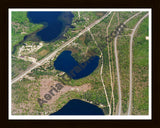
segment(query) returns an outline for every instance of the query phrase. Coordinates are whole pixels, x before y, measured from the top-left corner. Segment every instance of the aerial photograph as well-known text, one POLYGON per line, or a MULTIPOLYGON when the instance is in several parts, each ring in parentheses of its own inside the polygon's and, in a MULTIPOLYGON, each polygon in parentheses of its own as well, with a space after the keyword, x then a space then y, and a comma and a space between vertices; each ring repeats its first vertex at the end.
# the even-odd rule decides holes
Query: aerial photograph
POLYGON ((139 10, 133 9, 129 10, 106 10, 99 9, 91 10, 75 9, 71 10, 63 9, 56 10, 34 9, 10 9, 10 20, 9 24, 10 28, 10 52, 10 63, 9 67, 10 71, 9 111, 11 116, 41 116, 54 117, 58 115, 62 116, 66 115, 71 116, 106 116, 145 116, 149 115, 150 105, 149 106, 150 100, 149 96, 150 92, 149 71, 151 38, 149 33, 150 15, 150 10, 139 10))

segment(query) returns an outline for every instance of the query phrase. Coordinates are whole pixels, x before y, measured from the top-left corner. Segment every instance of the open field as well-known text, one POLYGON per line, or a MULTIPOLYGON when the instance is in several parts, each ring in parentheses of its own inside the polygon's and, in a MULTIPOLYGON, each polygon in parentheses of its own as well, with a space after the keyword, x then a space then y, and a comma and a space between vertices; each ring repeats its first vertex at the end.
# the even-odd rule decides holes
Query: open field
POLYGON ((146 35, 147 37, 149 33, 147 32, 149 31, 147 25, 148 27, 148 18, 145 18, 138 30, 134 39, 133 52, 133 78, 134 76, 133 82, 134 80, 133 85, 134 89, 133 94, 133 114, 136 115, 138 114, 143 115, 147 115, 148 113, 149 92, 148 81, 149 75, 148 77, 148 73, 149 65, 148 67, 149 61, 148 57, 149 55, 149 47, 148 40, 146 40, 146 35))
POLYGON ((16 58, 17 57, 12 57, 12 78, 16 77, 16 76, 27 69, 27 65, 28 66, 32 63, 28 61, 27 62, 16 58))

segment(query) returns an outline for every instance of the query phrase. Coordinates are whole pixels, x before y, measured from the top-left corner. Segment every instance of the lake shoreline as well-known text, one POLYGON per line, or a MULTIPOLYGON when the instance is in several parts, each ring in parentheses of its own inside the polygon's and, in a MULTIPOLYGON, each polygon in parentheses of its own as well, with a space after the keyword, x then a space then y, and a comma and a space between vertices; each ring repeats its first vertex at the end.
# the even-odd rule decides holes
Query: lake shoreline
MULTIPOLYGON (((33 35, 33 38, 37 38, 38 43, 39 41, 43 41, 38 37, 37 33, 41 31, 47 27, 48 25, 44 23, 43 22, 43 27, 42 27, 39 29, 29 34, 24 36, 23 40, 19 42, 19 43, 14 46, 13 47, 12 54, 15 54, 16 51, 18 47, 19 47, 24 44, 25 41, 28 40, 33 41, 32 38, 33 35)), ((69 29, 70 28, 74 28, 74 25, 73 27, 72 23, 74 16, 74 14, 72 12, 68 12, 71 13, 72 17, 70 17, 71 19, 69 20, 71 20, 70 24, 66 24, 67 21, 64 21, 64 24, 63 22, 64 18, 61 19, 61 21, 64 26, 62 29, 61 33, 54 39, 50 41, 46 42, 48 41, 44 41, 44 43, 52 43, 58 40, 63 39, 67 39, 65 38, 67 37, 63 36, 69 29)), ((61 13, 60 17, 62 15, 61 13)))

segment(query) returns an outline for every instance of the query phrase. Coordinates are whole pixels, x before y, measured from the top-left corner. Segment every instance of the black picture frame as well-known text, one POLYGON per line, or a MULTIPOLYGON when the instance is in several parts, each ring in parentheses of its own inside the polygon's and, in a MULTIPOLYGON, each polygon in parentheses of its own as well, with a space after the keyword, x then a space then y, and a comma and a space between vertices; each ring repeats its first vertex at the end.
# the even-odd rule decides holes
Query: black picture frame
POLYGON ((55 127, 59 128, 66 127, 82 128, 83 127, 90 127, 94 128, 101 127, 115 128, 120 127, 126 128, 131 127, 157 128, 160 124, 160 109, 159 111, 160 105, 160 89, 159 74, 160 70, 159 65, 159 46, 160 42, 159 38, 160 30, 160 2, 157 0, 134 0, 130 1, 126 0, 73 0, 68 1, 64 0, 57 1, 59 0, 39 0, 35 1, 31 0, 2 0, 0 6, 1 4, 0 12, 1 18, 0 23, 1 27, 1 36, 0 40, 1 40, 0 46, 1 50, 1 59, 0 63, 1 71, 0 98, 1 104, 0 102, 1 114, 0 119, 2 127, 6 128, 27 128, 34 127, 32 128, 39 127, 39 128, 46 127, 51 127, 49 128, 55 127), (8 9, 11 8, 151 8, 152 10, 152 120, 8 120, 8 100, 9 99, 8 94, 8 59, 9 61, 8 54, 8 9))

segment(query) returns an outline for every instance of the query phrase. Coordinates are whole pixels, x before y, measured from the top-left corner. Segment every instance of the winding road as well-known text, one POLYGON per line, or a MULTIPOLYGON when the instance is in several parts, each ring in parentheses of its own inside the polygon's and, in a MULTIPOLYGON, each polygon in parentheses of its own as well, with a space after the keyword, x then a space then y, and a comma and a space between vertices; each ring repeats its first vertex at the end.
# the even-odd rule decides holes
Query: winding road
POLYGON ((103 74, 103 53, 101 49, 99 47, 92 33, 90 32, 92 31, 89 31, 91 35, 92 38, 99 49, 101 53, 101 55, 100 55, 102 59, 101 67, 100 74, 102 84, 104 89, 104 94, 105 92, 106 99, 109 109, 109 115, 111 115, 111 105, 109 101, 107 93, 104 82, 102 74, 103 74))

